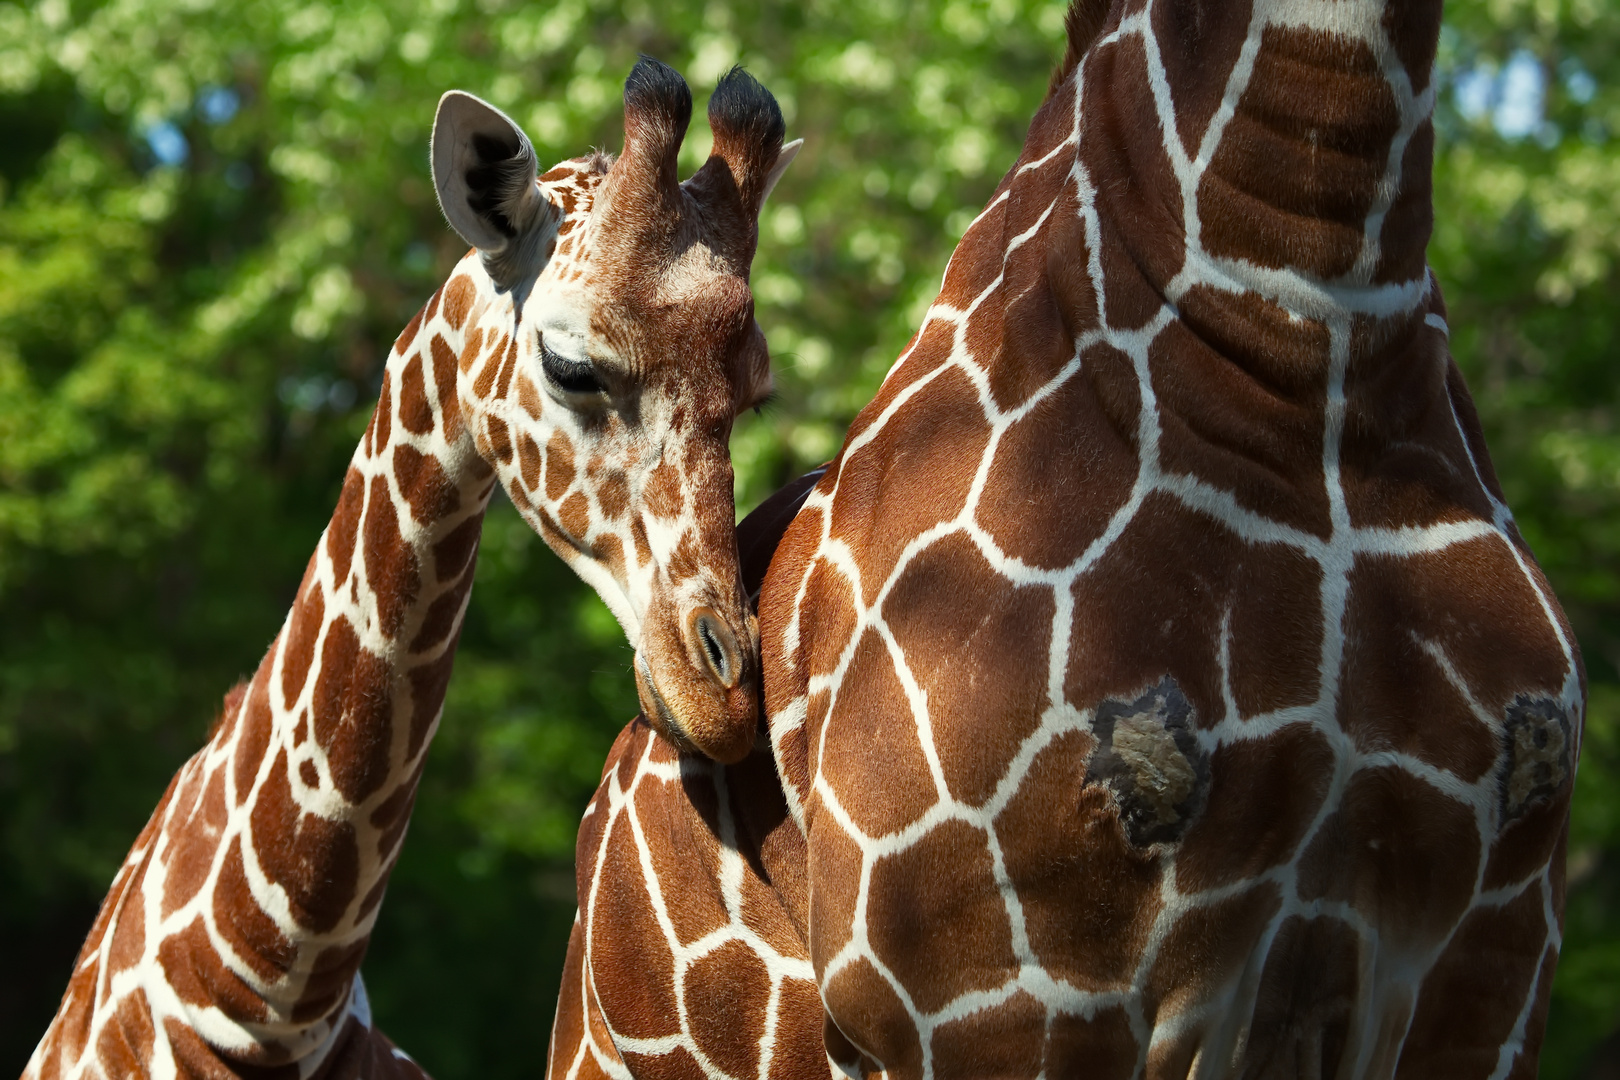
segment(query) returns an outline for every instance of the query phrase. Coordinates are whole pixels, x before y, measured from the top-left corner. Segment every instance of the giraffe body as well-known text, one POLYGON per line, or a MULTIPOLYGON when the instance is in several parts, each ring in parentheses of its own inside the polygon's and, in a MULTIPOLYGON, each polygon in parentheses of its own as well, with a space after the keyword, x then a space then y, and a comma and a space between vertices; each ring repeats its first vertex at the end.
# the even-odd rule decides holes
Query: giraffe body
POLYGON ((468 95, 446 94, 434 130, 434 174, 448 219, 475 247, 397 340, 385 367, 380 399, 282 630, 251 680, 231 693, 206 746, 181 768, 119 873, 79 958, 61 1007, 23 1074, 26 1078, 264 1075, 294 1077, 421 1076, 419 1068, 373 1027, 359 971, 439 718, 473 576, 481 522, 497 483, 552 547, 603 593, 637 647, 637 679, 671 738, 735 758, 736 727, 752 742, 758 667, 754 625, 738 571, 727 442, 731 418, 769 389, 768 358, 746 285, 759 206, 793 151, 781 152, 782 121, 774 99, 739 70, 723 79, 710 104, 716 155, 686 185, 676 183, 673 162, 691 110, 690 91, 675 72, 645 58, 626 83, 626 151, 566 162, 537 179, 532 146, 506 117, 468 95))
MULTIPOLYGON (((739 980, 771 954, 810 965, 825 1007, 825 1053, 805 1075, 1194 1077, 1532 1077, 1561 937, 1568 806, 1584 711, 1584 678, 1572 632, 1503 503, 1467 390, 1449 355, 1444 304, 1423 257, 1431 226, 1432 72, 1440 5, 1353 1, 1218 5, 1147 0, 1072 17, 1071 68, 1034 119, 1023 154, 954 253, 938 300, 783 538, 759 598, 769 734, 785 810, 804 838, 803 878, 742 857, 740 891, 774 888, 805 921, 736 956, 739 980)), ((581 834, 582 927, 570 972, 599 1050, 632 1029, 633 978, 674 970, 702 927, 621 914, 599 898, 659 895, 663 911, 723 908, 728 889, 670 865, 654 838, 639 852, 599 842, 602 810, 628 834, 629 810, 672 818, 673 774, 626 737, 581 834), (576 955, 626 925, 675 961, 632 971, 602 948, 576 955)), ((552 1067, 577 1060, 619 1075, 772 1075, 763 1055, 726 1060, 685 1020, 658 1031, 660 1054, 561 1054, 583 1023, 559 1026, 552 1067)), ((776 998, 755 999, 740 1033, 776 998)))

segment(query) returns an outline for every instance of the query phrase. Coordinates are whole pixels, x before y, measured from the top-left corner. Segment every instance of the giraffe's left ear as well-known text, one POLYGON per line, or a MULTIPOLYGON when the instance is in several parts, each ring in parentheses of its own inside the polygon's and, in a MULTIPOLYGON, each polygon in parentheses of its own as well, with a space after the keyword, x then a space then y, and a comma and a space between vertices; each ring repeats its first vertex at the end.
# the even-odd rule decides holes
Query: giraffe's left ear
POLYGON ((537 188, 537 157, 531 143, 519 126, 495 107, 463 91, 449 91, 440 101, 434 124, 431 152, 432 175, 440 205, 449 224, 462 238, 482 252, 498 283, 522 270, 520 253, 536 246, 530 242, 549 220, 549 204, 537 188))
POLYGON ((761 205, 766 201, 776 185, 803 147, 804 141, 801 137, 783 145, 765 180, 763 190, 760 199, 761 205))

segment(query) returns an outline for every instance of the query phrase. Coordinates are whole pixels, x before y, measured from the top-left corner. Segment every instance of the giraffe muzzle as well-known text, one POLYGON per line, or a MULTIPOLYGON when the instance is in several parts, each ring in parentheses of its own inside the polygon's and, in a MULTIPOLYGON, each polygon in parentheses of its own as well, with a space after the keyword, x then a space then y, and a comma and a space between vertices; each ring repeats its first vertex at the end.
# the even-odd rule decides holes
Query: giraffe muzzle
POLYGON ((697 605, 661 633, 644 631, 634 665, 638 693, 644 714, 651 724, 677 745, 725 763, 737 762, 753 748, 758 721, 758 676, 757 631, 751 617, 744 615, 745 625, 735 626, 711 606, 697 605))

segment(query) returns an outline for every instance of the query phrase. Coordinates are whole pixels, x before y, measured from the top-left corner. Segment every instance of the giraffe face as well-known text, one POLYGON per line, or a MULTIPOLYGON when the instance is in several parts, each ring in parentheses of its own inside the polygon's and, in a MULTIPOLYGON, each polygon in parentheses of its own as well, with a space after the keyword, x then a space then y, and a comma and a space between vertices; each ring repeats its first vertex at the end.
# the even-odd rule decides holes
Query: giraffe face
POLYGON ((605 599, 636 649, 634 667, 641 704, 649 720, 677 745, 725 761, 739 760, 753 744, 758 723, 759 635, 738 570, 729 439, 733 419, 770 392, 769 355, 747 284, 761 203, 797 147, 781 148, 782 120, 772 97, 740 71, 723 78, 710 104, 715 156, 684 184, 675 181, 675 158, 690 112, 690 94, 679 74, 644 58, 626 84, 626 150, 616 161, 600 154, 564 162, 536 180, 531 147, 512 121, 468 95, 446 95, 435 129, 433 169, 450 223, 473 245, 444 301, 466 303, 466 339, 458 364, 459 413, 474 444, 526 521, 605 599))

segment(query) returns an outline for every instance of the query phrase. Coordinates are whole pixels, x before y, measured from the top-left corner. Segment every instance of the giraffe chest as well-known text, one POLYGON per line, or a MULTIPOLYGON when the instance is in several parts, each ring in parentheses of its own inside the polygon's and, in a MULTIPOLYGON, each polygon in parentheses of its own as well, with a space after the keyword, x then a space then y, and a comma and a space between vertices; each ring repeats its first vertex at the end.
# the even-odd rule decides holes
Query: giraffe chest
POLYGON ((1351 1053, 1422 1020, 1422 990, 1484 919, 1509 969, 1532 972, 1557 927, 1544 911, 1579 720, 1578 675, 1557 623, 1547 617, 1539 577, 1503 532, 1470 523, 1417 536, 1365 529, 1313 540, 1283 528, 1259 534, 1174 492, 1035 482, 991 484, 984 468, 951 493, 949 471, 905 491, 894 458, 844 463, 836 498, 809 505, 782 546, 799 574, 795 624, 765 633, 777 764, 807 827, 811 889, 809 948, 829 1014, 852 1047, 902 1074, 993 1053, 985 1072, 1067 1071, 1068 1054, 1119 1053, 1124 1076, 1159 1053, 1185 1065, 1237 1038, 1313 1025, 1351 1053))

